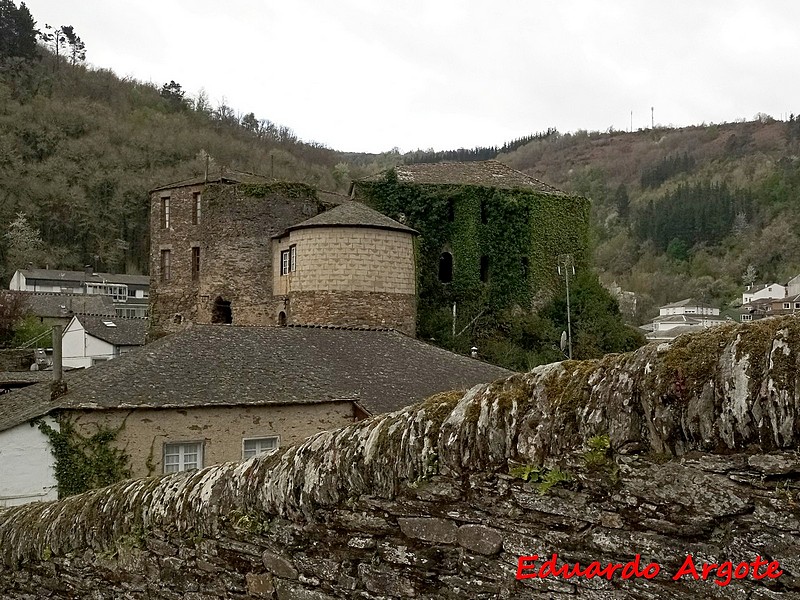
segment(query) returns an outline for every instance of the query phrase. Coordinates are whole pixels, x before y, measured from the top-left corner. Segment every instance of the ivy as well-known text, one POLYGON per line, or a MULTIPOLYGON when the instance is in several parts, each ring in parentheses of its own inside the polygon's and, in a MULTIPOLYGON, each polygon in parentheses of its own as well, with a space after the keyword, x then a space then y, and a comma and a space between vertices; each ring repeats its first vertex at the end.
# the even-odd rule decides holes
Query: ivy
POLYGON ((263 198, 272 195, 279 195, 290 198, 299 198, 316 199, 316 192, 314 188, 304 183, 279 181, 270 183, 240 184, 236 186, 238 195, 241 197, 263 198))
POLYGON ((452 305, 457 305, 457 332, 478 318, 485 323, 501 320, 504 312, 528 312, 554 295, 563 284, 556 271, 558 254, 572 253, 577 268, 587 268, 589 258, 589 202, 585 198, 563 195, 553 195, 530 190, 504 189, 473 185, 408 184, 400 181, 391 169, 383 180, 355 183, 359 198, 386 215, 401 221, 420 232, 418 242, 418 335, 425 339, 433 338, 445 346, 464 352, 472 343, 468 338, 452 339, 452 305), (451 282, 443 283, 437 277, 441 252, 451 252, 453 259, 453 277, 451 282), (482 271, 482 261, 488 265, 488 279, 482 271))
POLYGON ((106 486, 131 476, 129 457, 124 450, 114 447, 113 443, 124 428, 124 423, 115 429, 98 426, 97 432, 88 436, 81 435, 77 430, 73 421, 65 415, 57 415, 58 429, 53 428, 45 420, 38 420, 33 423, 48 437, 55 460, 55 475, 58 486, 59 499, 92 489, 106 486))

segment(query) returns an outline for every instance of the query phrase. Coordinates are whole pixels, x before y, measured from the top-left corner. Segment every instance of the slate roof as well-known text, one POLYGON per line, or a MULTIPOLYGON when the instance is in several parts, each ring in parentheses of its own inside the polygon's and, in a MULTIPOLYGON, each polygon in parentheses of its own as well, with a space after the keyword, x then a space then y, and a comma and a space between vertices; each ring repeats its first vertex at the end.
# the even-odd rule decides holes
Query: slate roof
MULTIPOLYGON (((458 185, 472 185, 508 189, 521 189, 550 194, 565 195, 562 191, 524 173, 511 168, 495 160, 487 161, 455 162, 425 163, 395 166, 394 171, 399 182, 419 184, 458 185)), ((383 172, 363 178, 357 181, 383 181, 387 175, 383 172)))
POLYGON ((190 186, 201 185, 209 183, 259 183, 274 182, 276 179, 252 173, 227 169, 223 169, 207 175, 198 176, 167 184, 151 189, 150 193, 158 191, 190 186))
POLYGON ((138 318, 106 317, 90 315, 77 315, 76 317, 88 334, 116 346, 139 346, 144 345, 149 323, 148 319, 138 318), (113 322, 113 326, 105 325, 113 322))
POLYGON ((317 190, 316 194, 318 199, 324 203, 330 205, 337 205, 351 201, 350 196, 334 192, 322 190, 317 190))
POLYGON ((715 308, 710 305, 699 301, 694 298, 688 298, 683 300, 668 304, 660 307, 661 308, 675 308, 689 306, 693 306, 707 308, 715 308))
POLYGON ((37 292, 31 292, 10 290, 3 293, 18 295, 24 297, 30 312, 37 317, 54 318, 67 318, 77 313, 88 313, 113 317, 116 313, 111 296, 79 294, 64 294, 37 292))
MULTIPOLYGON (((299 229, 319 227, 361 227, 385 229, 417 234, 417 231, 395 220, 390 218, 358 201, 348 201, 306 220, 287 228, 286 232, 299 229)), ((280 234, 279 237, 285 234, 280 234)))
POLYGON ((391 330, 308 327, 240 327, 220 325, 193 325, 183 331, 156 341, 137 351, 67 376, 68 393, 51 402, 49 384, 34 385, 0 397, 0 432, 59 408, 161 408, 315 403, 339 400, 355 400, 373 414, 396 410, 440 391, 465 388, 511 375, 510 371, 440 349, 391 330))
POLYGON ((20 269, 19 271, 25 276, 26 280, 32 279, 57 282, 64 281, 83 283, 83 282, 98 283, 110 283, 132 285, 148 287, 150 279, 148 275, 139 275, 117 274, 102 272, 93 273, 88 276, 85 271, 77 271, 46 269, 20 269))
POLYGON ((646 339, 651 341, 660 340, 664 341, 667 340, 673 340, 684 334, 704 331, 706 328, 695 325, 684 325, 664 330, 654 331, 645 335, 646 339))
MULTIPOLYGON (((0 372, 0 387, 4 384, 31 384, 45 381, 49 381, 53 379, 53 372, 52 371, 4 371, 0 372)), ((0 399, 0 404, 2 403, 2 399, 0 399)))

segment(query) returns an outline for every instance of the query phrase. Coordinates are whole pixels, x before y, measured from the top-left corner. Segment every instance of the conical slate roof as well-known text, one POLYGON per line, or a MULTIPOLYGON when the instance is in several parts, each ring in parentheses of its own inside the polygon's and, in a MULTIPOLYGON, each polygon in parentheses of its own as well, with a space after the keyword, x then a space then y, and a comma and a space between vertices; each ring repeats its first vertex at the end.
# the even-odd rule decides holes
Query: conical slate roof
POLYGON ((289 227, 286 231, 315 227, 362 227, 386 229, 406 232, 417 235, 417 231, 378 212, 358 201, 348 201, 307 220, 289 227))

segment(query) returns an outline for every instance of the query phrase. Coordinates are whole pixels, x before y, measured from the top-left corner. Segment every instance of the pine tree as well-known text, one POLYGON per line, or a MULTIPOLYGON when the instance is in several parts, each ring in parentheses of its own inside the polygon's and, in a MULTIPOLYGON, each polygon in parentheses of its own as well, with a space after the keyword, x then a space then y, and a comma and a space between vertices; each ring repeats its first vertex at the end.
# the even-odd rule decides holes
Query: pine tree
POLYGON ((21 3, 18 9, 12 0, 0 0, 0 60, 4 61, 10 58, 19 58, 31 60, 37 57, 35 21, 25 4, 21 3))

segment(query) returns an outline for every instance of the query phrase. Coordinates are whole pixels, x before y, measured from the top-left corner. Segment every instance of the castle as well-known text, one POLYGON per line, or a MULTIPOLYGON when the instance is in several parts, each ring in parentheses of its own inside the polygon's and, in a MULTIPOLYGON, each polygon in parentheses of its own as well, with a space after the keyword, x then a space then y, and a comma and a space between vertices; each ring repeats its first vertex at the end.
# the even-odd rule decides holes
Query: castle
POLYGON ((496 161, 408 165, 353 182, 350 196, 320 192, 305 184, 280 182, 247 173, 229 172, 181 181, 151 190, 150 253, 152 334, 175 332, 188 322, 245 325, 314 325, 392 328, 412 336, 441 337, 429 324, 458 304, 460 318, 466 322, 488 309, 532 308, 558 284, 555 267, 558 254, 572 252, 577 265, 588 261, 588 200, 566 194, 496 161), (419 298, 421 330, 417 330, 419 298))
POLYGON ((342 195, 318 192, 305 184, 278 182, 245 173, 222 173, 217 176, 191 179, 156 188, 151 193, 151 320, 155 334, 178 331, 186 322, 246 325, 313 325, 390 328, 414 336, 416 317, 416 284, 413 240, 418 232, 342 195))

